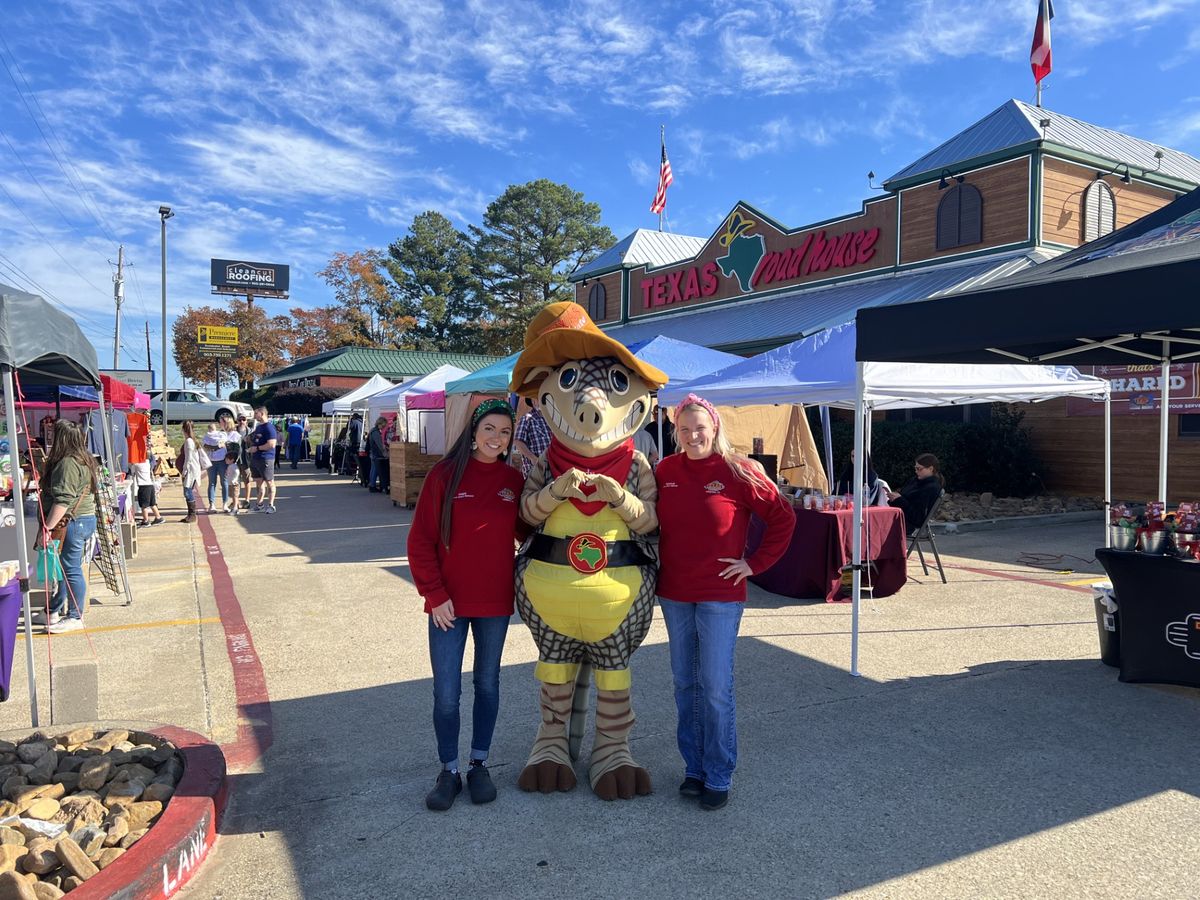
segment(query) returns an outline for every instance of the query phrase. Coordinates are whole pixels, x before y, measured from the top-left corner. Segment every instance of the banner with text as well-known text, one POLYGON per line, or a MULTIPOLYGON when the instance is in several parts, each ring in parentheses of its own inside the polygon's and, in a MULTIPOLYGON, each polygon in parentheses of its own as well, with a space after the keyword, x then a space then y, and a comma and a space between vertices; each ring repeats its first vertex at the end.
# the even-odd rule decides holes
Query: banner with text
MULTIPOLYGON (((1117 415, 1160 413, 1162 393, 1162 367, 1156 364, 1081 367, 1081 372, 1108 379, 1111 386, 1112 412, 1117 415)), ((1197 364, 1173 364, 1169 370, 1169 413, 1200 413, 1200 381, 1197 364)), ((1081 398, 1068 398, 1067 413, 1072 416, 1103 415, 1103 403, 1081 398)))

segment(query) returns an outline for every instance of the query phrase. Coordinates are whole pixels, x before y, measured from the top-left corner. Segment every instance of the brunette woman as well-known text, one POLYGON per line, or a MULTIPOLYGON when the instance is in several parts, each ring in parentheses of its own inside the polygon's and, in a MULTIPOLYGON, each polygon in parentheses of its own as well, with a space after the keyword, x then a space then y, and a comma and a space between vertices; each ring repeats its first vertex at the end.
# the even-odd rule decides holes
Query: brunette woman
POLYGON ((200 456, 200 449, 194 435, 194 421, 188 420, 182 424, 183 439, 182 454, 183 465, 180 469, 180 473, 187 510, 187 515, 179 521, 185 523, 193 523, 197 521, 197 494, 204 469, 200 456))
POLYGON ((97 525, 95 499, 97 472, 95 460, 88 451, 84 434, 74 423, 60 418, 55 425, 53 442, 41 476, 41 484, 46 497, 44 520, 40 544, 47 546, 54 528, 65 521, 66 528, 59 551, 64 576, 50 601, 48 615, 35 616, 33 622, 47 625, 50 633, 57 634, 80 629, 87 600, 87 582, 83 572, 85 544, 95 534, 97 525))
POLYGON ((794 513, 758 464, 735 452, 722 430, 719 414, 706 400, 690 393, 676 409, 675 424, 678 452, 663 459, 655 473, 659 491, 657 508, 660 526, 660 569, 657 590, 667 629, 678 716, 677 740, 686 770, 679 792, 686 797, 699 797, 701 807, 712 811, 726 805, 737 756, 734 651, 746 595, 746 577, 771 567, 787 549, 795 523, 794 513), (766 521, 765 535, 757 551, 745 559, 746 538, 751 512, 766 521))
POLYGON ((514 604, 514 564, 519 502, 523 481, 520 471, 505 464, 513 436, 514 413, 504 400, 487 400, 474 411, 470 425, 425 479, 409 534, 407 550, 414 583, 425 600, 434 691, 433 722, 442 769, 425 803, 430 810, 447 811, 463 788, 458 764, 462 660, 469 629, 474 643, 474 700, 472 740, 467 782, 472 803, 488 803, 497 793, 485 766, 498 713, 500 660, 514 604))
POLYGON ((914 477, 907 482, 900 492, 888 492, 889 505, 903 509, 907 533, 911 535, 924 523, 931 509, 941 495, 944 485, 944 479, 940 473, 940 465, 937 457, 932 454, 926 453, 918 456, 914 462, 914 477))

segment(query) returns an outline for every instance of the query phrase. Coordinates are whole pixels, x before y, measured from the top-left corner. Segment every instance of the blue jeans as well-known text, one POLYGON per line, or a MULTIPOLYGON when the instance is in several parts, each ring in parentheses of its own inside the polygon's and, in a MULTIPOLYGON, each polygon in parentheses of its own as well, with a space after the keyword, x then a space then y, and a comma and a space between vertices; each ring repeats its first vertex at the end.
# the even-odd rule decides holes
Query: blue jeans
POLYGON ((228 499, 228 495, 227 486, 225 482, 226 461, 222 458, 221 460, 212 462, 209 470, 208 501, 210 509, 215 503, 216 485, 220 484, 223 504, 227 503, 228 499))
POLYGON ((196 499, 194 488, 183 485, 183 492, 186 503, 194 503, 196 499))
POLYGON ((370 472, 368 480, 368 488, 378 487, 381 480, 382 470, 382 458, 370 457, 370 472))
POLYGON ((440 760, 445 767, 457 766, 460 722, 459 703, 461 692, 462 663, 469 628, 474 638, 473 682, 474 686, 473 726, 471 759, 487 759, 499 708, 499 677, 501 657, 511 617, 458 617, 451 628, 445 631, 437 627, 429 616, 429 644, 433 675, 434 702, 433 719, 440 760))
POLYGON ((67 614, 70 618, 81 619, 87 602, 87 583, 83 570, 85 544, 96 531, 97 523, 95 514, 74 518, 68 523, 60 551, 61 563, 65 577, 58 585, 50 604, 50 609, 60 615, 67 614))
POLYGON ((669 647, 678 717, 677 741, 685 766, 685 776, 701 780, 711 790, 729 790, 737 758, 736 709, 734 686, 734 657, 737 636, 745 604, 741 602, 708 601, 695 603, 678 602, 659 597, 669 637, 669 647))
POLYGON ((287 454, 289 462, 295 467, 300 459, 301 453, 301 446, 298 444, 287 446, 287 454))

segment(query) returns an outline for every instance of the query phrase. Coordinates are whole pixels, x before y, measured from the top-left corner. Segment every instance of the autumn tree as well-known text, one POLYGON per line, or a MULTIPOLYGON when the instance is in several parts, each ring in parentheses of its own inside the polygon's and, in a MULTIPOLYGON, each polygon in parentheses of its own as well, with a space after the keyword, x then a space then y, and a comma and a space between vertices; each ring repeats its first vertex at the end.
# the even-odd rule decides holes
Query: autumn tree
POLYGON ((490 314, 486 298, 481 295, 473 270, 473 247, 467 235, 457 230, 447 217, 436 211, 428 211, 415 217, 407 235, 389 245, 385 266, 395 285, 395 295, 401 317, 409 323, 403 341, 406 349, 469 352, 485 352, 485 326, 490 314))
POLYGON ((226 308, 212 306, 188 307, 176 318, 173 328, 174 359, 181 375, 191 381, 214 384, 219 368, 219 382, 214 385, 219 394, 223 386, 252 387, 256 379, 286 363, 292 343, 292 324, 288 316, 269 317, 261 307, 248 304, 245 299, 230 297, 226 308), (198 325, 233 326, 239 328, 239 342, 233 358, 218 360, 200 355, 197 339, 198 325))
POLYGON ((295 308, 290 310, 291 341, 289 352, 293 359, 309 356, 345 346, 370 346, 369 320, 354 310, 343 306, 331 305, 311 309, 295 308))
POLYGON ((508 353, 520 347, 526 325, 546 303, 574 299, 574 291, 567 278, 617 240, 610 229, 600 223, 601 208, 566 185, 541 179, 520 185, 512 185, 485 209, 482 227, 470 226, 474 250, 474 271, 481 291, 487 296, 494 322, 484 331, 491 351, 508 353))
POLYGON ((217 393, 223 385, 233 386, 237 384, 237 376, 227 365, 228 360, 220 360, 220 367, 213 358, 201 356, 197 340, 197 327, 203 325, 230 326, 228 309, 211 306, 188 307, 175 319, 172 329, 172 340, 175 364, 180 375, 189 381, 205 384, 213 382, 220 368, 220 384, 216 385, 217 393))
POLYGON ((384 255, 379 250, 369 249, 348 254, 343 252, 336 253, 325 268, 316 273, 333 289, 337 300, 347 311, 347 319, 368 345, 387 347, 401 347, 403 336, 411 321, 402 316, 394 291, 394 286, 387 274, 384 255))

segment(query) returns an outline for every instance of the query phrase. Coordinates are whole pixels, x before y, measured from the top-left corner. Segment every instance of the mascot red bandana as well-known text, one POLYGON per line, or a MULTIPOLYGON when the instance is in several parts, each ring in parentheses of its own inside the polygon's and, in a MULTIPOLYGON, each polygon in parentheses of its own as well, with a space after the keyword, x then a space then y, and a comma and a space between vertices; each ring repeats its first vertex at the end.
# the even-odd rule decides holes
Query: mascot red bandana
MULTIPOLYGON (((611 477, 620 485, 625 485, 633 462, 634 444, 631 438, 608 452, 596 457, 587 457, 575 452, 556 439, 552 439, 546 456, 552 476, 557 477, 574 467, 589 475, 601 474, 611 477)), ((571 502, 583 515, 592 516, 600 512, 606 505, 604 501, 588 501, 571 498, 571 502)), ((594 493, 596 489, 593 485, 583 484, 580 489, 586 496, 594 493)))

